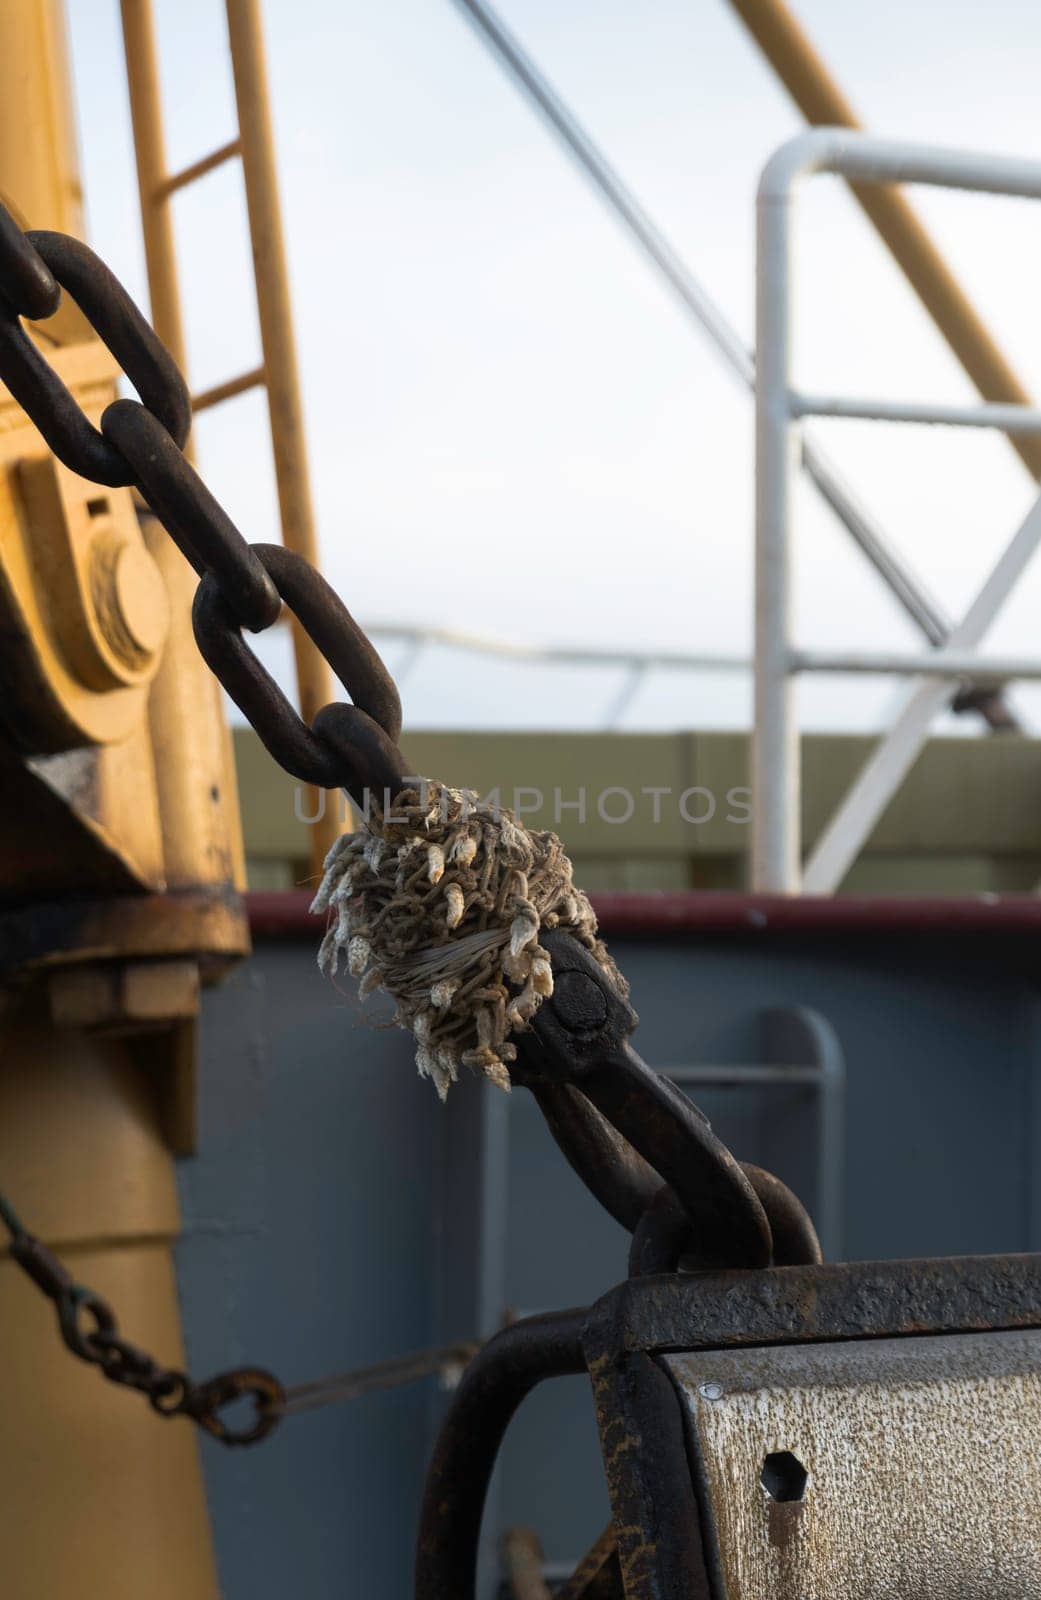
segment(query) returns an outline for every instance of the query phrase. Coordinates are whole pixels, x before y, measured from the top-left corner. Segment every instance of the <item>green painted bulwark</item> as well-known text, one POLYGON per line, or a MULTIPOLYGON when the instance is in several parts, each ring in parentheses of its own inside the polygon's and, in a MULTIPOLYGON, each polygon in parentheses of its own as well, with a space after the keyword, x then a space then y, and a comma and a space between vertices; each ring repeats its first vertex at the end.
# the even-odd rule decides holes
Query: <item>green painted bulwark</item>
MULTIPOLYGON (((580 883, 588 889, 745 888, 750 809, 747 735, 726 732, 657 734, 418 732, 406 735, 402 743, 416 772, 488 794, 497 789, 502 803, 519 810, 528 826, 554 828, 565 840, 580 883)), ((1041 741, 1017 736, 984 739, 934 739, 925 749, 842 887, 850 893, 958 893, 1031 891, 1041 879, 1041 741)), ((278 769, 251 731, 238 729, 234 736, 251 888, 273 889, 307 885, 308 836, 303 789, 278 769)), ((812 844, 875 743, 866 736, 814 735, 803 740, 804 840, 812 844)))

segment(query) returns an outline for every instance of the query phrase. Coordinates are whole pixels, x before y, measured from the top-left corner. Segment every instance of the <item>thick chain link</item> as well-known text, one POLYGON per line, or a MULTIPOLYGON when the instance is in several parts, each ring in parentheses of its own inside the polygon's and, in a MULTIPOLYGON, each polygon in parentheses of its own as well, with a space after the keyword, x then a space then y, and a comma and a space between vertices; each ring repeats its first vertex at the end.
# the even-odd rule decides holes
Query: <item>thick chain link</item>
MULTIPOLYGON (((343 787, 364 807, 369 790, 382 797, 397 790, 408 769, 397 745, 402 720, 398 691, 378 654, 331 587, 304 559, 279 546, 249 544, 182 453, 192 421, 188 389, 177 365, 118 280, 92 251, 78 240, 52 232, 24 232, 0 203, 0 378, 64 465, 99 485, 135 487, 200 576, 192 623, 202 655, 276 760, 296 778, 328 788, 343 787), (134 386, 141 400, 118 399, 107 407, 96 429, 19 320, 47 318, 56 311, 65 288, 134 386), (308 727, 242 637, 242 628, 258 633, 277 622, 286 603, 333 668, 354 703, 327 706, 308 727)), ((226 1445, 250 1444, 266 1436, 282 1417, 287 1397, 277 1379, 260 1368, 237 1369, 196 1385, 182 1371, 163 1366, 121 1336, 115 1316, 103 1298, 76 1282, 53 1253, 24 1227, 0 1195, 0 1217, 11 1235, 11 1256, 55 1306, 62 1339, 74 1356, 97 1367, 106 1379, 144 1394, 160 1416, 187 1416, 226 1445), (252 1420, 238 1427, 221 1416, 222 1408, 241 1398, 252 1402, 252 1420)))
POLYGON ((192 621, 201 653, 278 763, 300 780, 327 788, 344 787, 364 807, 368 790, 380 797, 399 788, 408 768, 397 746, 402 714, 397 689, 378 654, 331 587, 304 559, 281 547, 249 544, 182 453, 192 420, 188 389, 174 361, 118 280, 87 246, 63 234, 23 231, 0 204, 0 377, 59 459, 74 472, 101 485, 135 486, 201 578, 192 621), (20 318, 41 319, 56 311, 65 287, 136 389, 141 401, 120 399, 108 406, 97 430, 21 324, 20 318), (259 633, 277 621, 286 603, 334 669, 354 703, 326 708, 308 727, 245 641, 241 629, 259 633))

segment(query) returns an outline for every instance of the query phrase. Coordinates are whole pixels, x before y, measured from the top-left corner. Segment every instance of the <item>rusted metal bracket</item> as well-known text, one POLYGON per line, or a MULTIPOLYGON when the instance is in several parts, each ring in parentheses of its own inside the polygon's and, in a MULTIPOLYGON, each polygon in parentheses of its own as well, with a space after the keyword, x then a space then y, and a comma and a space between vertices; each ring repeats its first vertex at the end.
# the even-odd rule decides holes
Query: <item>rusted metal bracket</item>
MULTIPOLYGON (((797 1266, 632 1279, 609 1293, 590 1310, 526 1319, 495 1336, 467 1368, 440 1435, 428 1477, 417 1557, 415 1600, 473 1600, 482 1505, 502 1439, 521 1401, 544 1379, 586 1371, 592 1383, 626 1600, 719 1600, 710 1575, 718 1558, 691 1458, 680 1364, 700 1352, 745 1352, 752 1361, 757 1350, 863 1349, 897 1344, 928 1362, 933 1336, 1018 1334, 1037 1329, 1039 1337, 992 1363, 990 1371, 1033 1371, 1030 1428, 1041 1408, 1041 1255, 797 1266)), ((978 1522, 991 1514, 976 1485, 977 1460, 969 1499, 958 1504, 978 1522)), ((786 1463, 776 1463, 778 1477, 756 1491, 780 1504, 786 1463)), ((1034 1517, 1030 1559, 1041 1561, 1034 1517)), ((980 1526, 980 1548, 993 1545, 986 1527, 980 1526)), ((994 1441, 986 1459, 1005 1460, 994 1441)), ((1030 1584, 999 1592, 1033 1593, 1030 1584)), ((805 1587, 781 1590, 786 1596, 811 1591, 805 1587)), ((914 1589, 916 1600, 938 1590, 914 1589)))

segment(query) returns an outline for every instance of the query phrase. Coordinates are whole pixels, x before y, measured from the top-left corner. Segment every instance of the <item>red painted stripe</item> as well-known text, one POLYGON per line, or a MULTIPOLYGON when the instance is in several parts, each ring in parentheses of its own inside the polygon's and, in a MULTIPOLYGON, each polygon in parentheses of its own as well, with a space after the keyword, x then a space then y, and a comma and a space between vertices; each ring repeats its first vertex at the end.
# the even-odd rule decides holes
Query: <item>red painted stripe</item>
MULTIPOLYGON (((983 895, 967 897, 891 896, 786 897, 713 891, 607 891, 590 895, 604 935, 637 935, 712 932, 816 931, 917 932, 1041 931, 1041 898, 1030 895, 983 895)), ((246 896, 252 932, 257 939, 317 939, 322 923, 308 913, 311 891, 255 892, 246 896)))

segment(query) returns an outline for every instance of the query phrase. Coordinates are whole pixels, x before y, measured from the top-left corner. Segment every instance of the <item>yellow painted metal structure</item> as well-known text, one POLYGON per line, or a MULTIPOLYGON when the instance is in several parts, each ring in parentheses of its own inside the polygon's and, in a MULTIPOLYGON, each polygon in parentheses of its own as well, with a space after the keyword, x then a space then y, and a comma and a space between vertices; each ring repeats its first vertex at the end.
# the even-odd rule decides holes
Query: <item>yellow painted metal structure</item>
MULTIPOLYGON (((169 625, 169 607, 158 569, 147 552, 129 492, 111 493, 86 482, 51 457, 7 391, 0 386, 0 579, 7 628, 16 631, 23 658, 18 669, 13 714, 26 746, 36 752, 67 749, 86 744, 115 744, 127 738, 146 716, 148 688, 157 671, 169 625)), ((111 397, 117 370, 113 359, 95 341, 58 350, 54 364, 78 392, 86 409, 97 415, 111 397)))
MULTIPOLYGON (((0 691, 0 1162, 3 1186, 32 1228, 115 1307, 125 1335, 169 1365, 184 1365, 171 1251, 179 1226, 172 1156, 192 1141, 195 1039, 200 983, 249 949, 242 903, 243 853, 229 738, 216 688, 195 647, 189 618, 194 576, 154 519, 140 514, 128 489, 99 489, 58 464, 6 391, 0 390, 0 691)), ((3 1600, 35 1600, 68 1592, 114 1600, 215 1600, 218 1592, 196 1437, 190 1425, 159 1422, 141 1396, 116 1388, 64 1350, 51 1307, 12 1263, 0 1255, 0 1346, 4 1355, 0 1417, 0 1538, 3 1600)), ((0 195, 27 225, 83 232, 61 0, 11 0, 0 7, 0 195)), ((60 312, 32 332, 94 422, 115 393, 116 367, 67 295, 60 312)))
MULTIPOLYGON (((176 174, 168 172, 163 124, 161 86, 151 0, 121 0, 124 39, 153 324, 183 370, 186 356, 171 204, 175 195, 231 159, 241 158, 248 214, 263 357, 262 365, 192 397, 196 413, 258 386, 266 390, 283 542, 315 566, 319 563, 279 198, 260 13, 257 0, 225 0, 239 127, 238 136, 176 174)), ((301 714, 306 722, 335 697, 331 672, 320 652, 294 618, 291 625, 301 714)), ((327 795, 323 806, 313 791, 307 803, 307 815, 320 818, 311 830, 311 868, 317 869, 339 830, 342 810, 339 794, 327 795)))
MULTIPOLYGON (((0 1320, 3 1367, 0 1418, 0 1542, 5 1600, 37 1600, 71 1593, 95 1600, 213 1600, 219 1594, 195 1436, 190 1426, 159 1421, 141 1396, 105 1383, 94 1369, 75 1361, 59 1340, 53 1309, 9 1261, 0 1263, 0 1320)), ((172 1167, 153 1086, 128 1043, 55 1026, 38 996, 28 995, 4 1021, 0 1075, 0 1160, 5 1188, 74 1273, 111 1302, 132 1339, 171 1365, 183 1365, 171 1247, 180 1227, 172 1167)))
MULTIPOLYGON (((901 188, 887 184, 851 184, 857 200, 983 399, 1032 406, 1033 400, 990 333, 901 188)), ((729 0, 810 125, 862 128, 855 111, 784 0, 729 0)), ((1009 436, 1011 444, 1035 479, 1041 479, 1041 437, 1021 433, 1009 436)))

